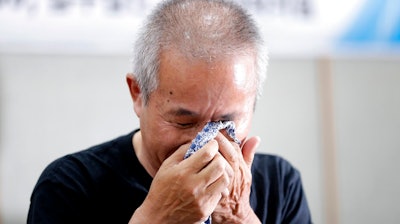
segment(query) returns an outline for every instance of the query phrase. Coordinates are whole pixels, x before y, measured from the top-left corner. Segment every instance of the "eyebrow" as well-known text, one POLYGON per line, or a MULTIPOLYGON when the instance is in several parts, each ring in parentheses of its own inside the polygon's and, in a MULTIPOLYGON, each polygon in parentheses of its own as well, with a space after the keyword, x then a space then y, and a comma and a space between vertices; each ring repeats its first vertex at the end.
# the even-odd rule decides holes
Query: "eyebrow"
POLYGON ((179 109, 174 109, 169 111, 168 114, 175 116, 193 116, 193 117, 198 115, 198 113, 189 110, 184 108, 177 108, 179 109))
MULTIPOLYGON (((196 112, 183 108, 179 108, 175 109, 172 109, 167 113, 173 116, 184 116, 195 117, 200 115, 196 112)), ((236 114, 237 113, 227 113, 229 114, 225 114, 218 118, 221 120, 233 120, 237 117, 236 114)))
POLYGON ((222 116, 221 115, 221 120, 228 121, 233 121, 236 117, 236 113, 228 113, 230 114, 226 114, 222 116))

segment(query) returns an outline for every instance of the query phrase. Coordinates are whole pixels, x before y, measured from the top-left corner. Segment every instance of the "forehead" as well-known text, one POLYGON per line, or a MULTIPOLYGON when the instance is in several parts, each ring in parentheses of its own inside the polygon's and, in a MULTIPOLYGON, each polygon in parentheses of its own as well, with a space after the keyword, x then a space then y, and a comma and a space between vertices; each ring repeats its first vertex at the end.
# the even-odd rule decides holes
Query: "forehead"
POLYGON ((161 54, 159 72, 159 83, 162 87, 169 83, 182 87, 190 85, 194 83, 197 86, 202 83, 204 88, 220 87, 222 86, 226 88, 229 87, 250 91, 256 90, 256 80, 255 57, 251 54, 247 54, 243 53, 234 55, 197 57, 189 55, 185 55, 175 50, 164 50, 161 54), (167 82, 172 80, 175 82, 167 82))
POLYGON ((189 116, 204 117, 208 117, 208 119, 224 119, 236 115, 240 115, 253 110, 254 101, 256 93, 254 65, 254 59, 249 56, 238 56, 211 61, 188 59, 178 54, 163 54, 161 58, 159 72, 159 83, 158 87, 152 94, 157 110, 163 113, 167 111, 183 116, 190 112, 189 116))

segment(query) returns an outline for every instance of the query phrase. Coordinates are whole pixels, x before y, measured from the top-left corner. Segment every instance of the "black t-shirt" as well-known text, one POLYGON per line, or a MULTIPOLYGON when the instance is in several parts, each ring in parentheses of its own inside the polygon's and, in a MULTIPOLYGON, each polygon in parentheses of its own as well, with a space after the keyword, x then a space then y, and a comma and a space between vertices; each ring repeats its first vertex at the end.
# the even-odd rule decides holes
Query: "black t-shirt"
MULTIPOLYGON (((136 208, 140 206, 146 197, 153 178, 147 173, 135 155, 132 143, 133 132, 109 142, 72 154, 63 157, 53 162, 44 170, 37 183, 32 194, 27 223, 55 223, 59 224, 64 223, 128 223, 136 208)), ((303 191, 299 172, 286 161, 276 156, 256 154, 253 162, 252 171, 253 178, 250 199, 250 203, 256 214, 263 223, 312 223, 306 199, 303 191)))

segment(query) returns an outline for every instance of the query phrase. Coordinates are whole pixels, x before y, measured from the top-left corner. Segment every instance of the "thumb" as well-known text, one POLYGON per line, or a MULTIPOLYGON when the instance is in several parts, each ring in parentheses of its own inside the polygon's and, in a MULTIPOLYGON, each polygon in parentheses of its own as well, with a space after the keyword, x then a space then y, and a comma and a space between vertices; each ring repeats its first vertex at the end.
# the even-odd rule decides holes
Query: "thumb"
POLYGON ((243 145, 242 150, 243 157, 246 163, 249 167, 251 167, 254 157, 255 152, 259 145, 261 141, 260 137, 256 136, 254 137, 252 137, 246 140, 243 145))

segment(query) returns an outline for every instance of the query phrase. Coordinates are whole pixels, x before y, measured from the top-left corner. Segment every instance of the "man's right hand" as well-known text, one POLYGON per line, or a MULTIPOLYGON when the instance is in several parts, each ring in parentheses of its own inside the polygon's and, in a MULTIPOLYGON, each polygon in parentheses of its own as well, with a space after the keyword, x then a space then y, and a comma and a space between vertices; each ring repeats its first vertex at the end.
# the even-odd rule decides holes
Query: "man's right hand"
POLYGON ((200 150, 187 159, 183 160, 184 155, 189 147, 189 144, 183 145, 168 158, 163 163, 156 174, 151 185, 149 192, 144 202, 134 213, 129 223, 200 223, 206 220, 209 215, 213 212, 222 196, 229 194, 228 187, 233 175, 233 169, 218 151, 218 144, 216 140, 212 140, 200 150))

